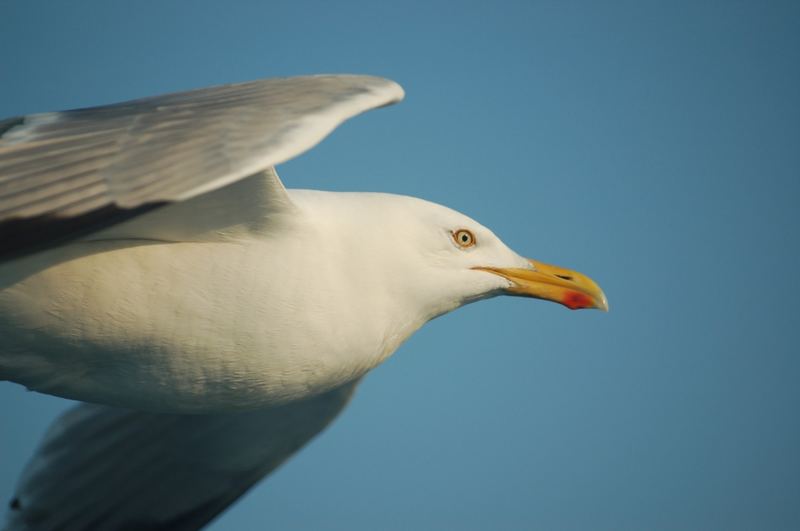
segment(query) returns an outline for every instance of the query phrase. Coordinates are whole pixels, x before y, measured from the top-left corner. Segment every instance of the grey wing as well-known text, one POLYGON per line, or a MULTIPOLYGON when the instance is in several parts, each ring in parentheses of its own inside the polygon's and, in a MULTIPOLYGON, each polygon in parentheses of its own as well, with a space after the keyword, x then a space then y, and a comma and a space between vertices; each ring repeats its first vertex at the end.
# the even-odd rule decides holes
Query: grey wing
POLYGON ((72 408, 55 421, 23 473, 14 498, 10 501, 5 531, 73 531, 142 529, 184 531, 200 529, 323 429, 346 405, 356 386, 354 382, 311 399, 267 410, 223 415, 180 415, 156 414, 85 404, 72 408))
POLYGON ((391 81, 371 76, 334 75, 269 79, 195 90, 99 107, 32 115, 0 121, 0 258, 17 255, 109 225, 164 204, 184 200, 221 187, 297 156, 317 144, 344 120, 369 109, 393 103, 403 98, 402 87, 391 81))

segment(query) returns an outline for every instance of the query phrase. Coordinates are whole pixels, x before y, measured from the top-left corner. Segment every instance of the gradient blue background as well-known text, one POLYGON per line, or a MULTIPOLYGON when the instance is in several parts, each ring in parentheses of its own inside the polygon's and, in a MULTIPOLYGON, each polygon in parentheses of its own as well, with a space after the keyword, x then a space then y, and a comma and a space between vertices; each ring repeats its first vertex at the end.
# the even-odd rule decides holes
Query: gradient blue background
MULTIPOLYGON (((364 382, 353 404, 333 426, 212 526, 214 530, 311 529, 800 530, 800 361, 798 357, 800 285, 800 5, 796 2, 349 2, 143 2, 6 0, 0 4, 0 116, 94 105, 170 91, 263 77, 316 73, 369 73, 397 79, 407 90, 406 102, 353 120, 312 151, 279 169, 288 187, 397 192, 423 197, 461 210, 490 227, 518 252, 589 273, 606 289, 612 312, 574 312, 537 301, 502 298, 470 306, 430 323, 364 382)), ((4 382, 0 388, 0 499, 9 499, 15 479, 49 421, 68 404, 4 382)))

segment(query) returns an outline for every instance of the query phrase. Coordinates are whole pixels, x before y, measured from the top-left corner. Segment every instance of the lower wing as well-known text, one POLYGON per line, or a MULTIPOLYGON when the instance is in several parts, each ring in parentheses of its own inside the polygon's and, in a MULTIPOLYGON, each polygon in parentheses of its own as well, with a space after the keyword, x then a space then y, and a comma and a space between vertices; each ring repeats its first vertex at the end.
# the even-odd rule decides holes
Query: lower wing
POLYGON ((259 480, 266 476, 329 424, 349 401, 358 382, 353 382, 307 400, 269 409, 234 414, 192 415, 155 414, 84 403, 68 410, 52 424, 39 448, 23 472, 14 497, 9 504, 5 531, 38 531, 51 530, 74 531, 133 529, 184 531, 200 529, 234 502, 259 480))

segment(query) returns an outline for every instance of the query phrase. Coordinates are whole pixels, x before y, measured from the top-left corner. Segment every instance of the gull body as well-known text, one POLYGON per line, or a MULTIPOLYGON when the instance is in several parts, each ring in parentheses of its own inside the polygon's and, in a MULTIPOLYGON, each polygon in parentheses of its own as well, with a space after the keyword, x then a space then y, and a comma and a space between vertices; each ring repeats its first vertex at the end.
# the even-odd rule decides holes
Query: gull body
MULTIPOLYGON (((82 254, 27 277, 0 292, 0 335, 7 338, 0 364, 8 377, 33 389, 80 400, 156 411, 194 413, 265 407, 313 396, 358 378, 376 366, 425 322, 462 304, 498 293, 510 281, 470 267, 481 265, 529 266, 490 232, 466 216, 436 204, 409 197, 385 194, 282 190, 274 173, 253 177, 230 190, 205 195, 63 248, 60 252, 82 254), (149 240, 148 227, 164 227, 165 217, 191 222, 193 212, 209 213, 204 204, 231 202, 225 212, 262 198, 253 188, 286 194, 287 208, 268 219, 252 220, 252 228, 218 233, 178 234, 182 241, 149 240), (481 242, 474 250, 463 252, 452 240, 452 231, 469 228, 481 242)), ((24 262, 13 266, 12 272, 34 269, 24 262)))
POLYGON ((38 391, 83 401, 56 420, 22 475, 5 523, 8 531, 82 531, 129 529, 198 530, 327 426, 349 401, 358 382, 427 321, 470 302, 502 294, 549 300, 573 308, 608 308, 604 294, 592 280, 579 273, 521 257, 481 224, 458 212, 420 199, 386 194, 286 190, 273 167, 313 147, 341 122, 361 112, 400 101, 404 92, 395 82, 367 76, 314 76, 255 81, 148 98, 114 105, 0 120, 0 377, 38 391))

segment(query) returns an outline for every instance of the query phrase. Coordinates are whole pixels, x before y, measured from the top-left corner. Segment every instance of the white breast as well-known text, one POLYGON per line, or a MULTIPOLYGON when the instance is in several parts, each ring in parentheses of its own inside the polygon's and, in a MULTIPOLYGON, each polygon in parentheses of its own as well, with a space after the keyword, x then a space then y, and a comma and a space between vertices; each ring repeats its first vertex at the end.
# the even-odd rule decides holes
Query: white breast
POLYGON ((164 411, 205 411, 263 406, 316 394, 359 377, 379 363, 421 324, 395 307, 379 302, 386 297, 356 285, 366 280, 358 273, 348 277, 334 264, 318 263, 292 254, 305 252, 301 243, 267 240, 241 243, 186 243, 143 245, 94 254, 54 266, 0 292, 0 374, 35 389, 75 399, 164 411), (357 291, 365 292, 360 298, 351 297, 357 291), (278 246, 282 257, 275 259, 278 246))

